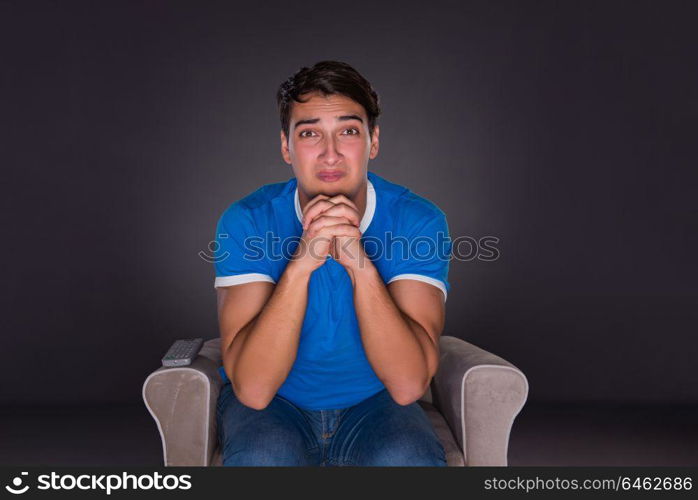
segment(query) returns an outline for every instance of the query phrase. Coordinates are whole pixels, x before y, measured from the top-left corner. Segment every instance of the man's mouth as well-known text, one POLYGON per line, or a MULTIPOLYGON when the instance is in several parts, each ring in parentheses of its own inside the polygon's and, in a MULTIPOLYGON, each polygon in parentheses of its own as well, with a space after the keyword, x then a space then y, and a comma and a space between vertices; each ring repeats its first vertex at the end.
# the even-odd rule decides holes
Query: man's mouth
POLYGON ((338 180, 345 175, 342 171, 336 171, 324 170, 326 171, 321 171, 316 174, 316 177, 324 182, 333 182, 338 180))

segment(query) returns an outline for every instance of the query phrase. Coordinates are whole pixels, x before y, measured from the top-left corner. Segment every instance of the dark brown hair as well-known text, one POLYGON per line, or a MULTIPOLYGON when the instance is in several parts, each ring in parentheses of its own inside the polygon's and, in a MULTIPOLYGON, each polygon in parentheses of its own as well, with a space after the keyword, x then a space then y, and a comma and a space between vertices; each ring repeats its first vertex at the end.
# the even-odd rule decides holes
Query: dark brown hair
POLYGON ((277 102, 279 109, 282 130, 288 140, 290 129, 290 120, 293 102, 306 103, 307 99, 302 101, 299 96, 311 92, 319 92, 324 96, 335 94, 341 94, 362 105, 366 112, 368 120, 369 137, 372 137, 377 118, 381 113, 378 94, 374 91, 371 85, 361 74, 348 64, 338 61, 327 60, 318 62, 311 68, 303 67, 281 84, 277 92, 277 102))

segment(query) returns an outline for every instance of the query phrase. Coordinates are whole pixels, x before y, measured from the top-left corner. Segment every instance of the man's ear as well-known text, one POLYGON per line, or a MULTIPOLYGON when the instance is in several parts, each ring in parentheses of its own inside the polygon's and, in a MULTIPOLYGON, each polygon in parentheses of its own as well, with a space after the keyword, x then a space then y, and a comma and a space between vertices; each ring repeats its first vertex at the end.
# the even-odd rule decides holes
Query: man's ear
POLYGON ((371 140, 369 159, 374 159, 378 155, 379 147, 379 126, 375 124, 371 140))
POLYGON ((281 153, 283 158, 286 163, 290 165, 292 164, 288 147, 288 141, 283 130, 280 131, 281 147, 281 153))

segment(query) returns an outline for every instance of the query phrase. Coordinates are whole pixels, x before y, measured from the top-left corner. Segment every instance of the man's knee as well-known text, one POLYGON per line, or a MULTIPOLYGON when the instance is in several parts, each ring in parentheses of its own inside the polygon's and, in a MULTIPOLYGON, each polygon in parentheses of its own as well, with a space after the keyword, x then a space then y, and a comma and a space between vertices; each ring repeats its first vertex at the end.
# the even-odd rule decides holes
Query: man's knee
POLYGON ((413 432, 399 435, 386 436, 380 441, 380 445, 376 447, 364 458, 364 462, 358 465, 371 466, 447 466, 444 448, 437 438, 430 433, 413 432))
POLYGON ((236 436, 226 440, 222 455, 224 466, 298 466, 311 465, 312 456, 301 434, 285 428, 280 428, 246 435, 236 436))

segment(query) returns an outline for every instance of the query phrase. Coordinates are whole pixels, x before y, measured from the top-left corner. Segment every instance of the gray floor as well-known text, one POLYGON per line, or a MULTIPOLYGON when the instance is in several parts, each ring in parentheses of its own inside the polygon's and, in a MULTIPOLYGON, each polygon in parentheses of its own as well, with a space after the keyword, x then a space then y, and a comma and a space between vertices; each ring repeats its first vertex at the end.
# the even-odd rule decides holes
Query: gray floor
MULTIPOLYGON (((509 462, 510 466, 549 465, 591 465, 698 466, 698 407, 656 407, 595 405, 547 405, 528 403, 516 420, 510 437, 509 462)), ((93 465, 134 466, 162 466, 162 449, 156 425, 143 404, 108 408, 0 409, 0 465, 89 466, 93 465)))
POLYGON ((527 404, 517 418, 510 437, 509 456, 509 465, 583 466, 698 466, 698 406, 666 406, 662 407, 634 405, 540 405, 527 404))

